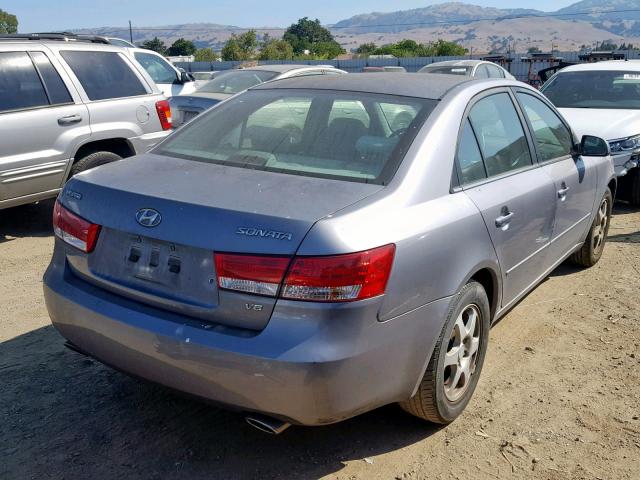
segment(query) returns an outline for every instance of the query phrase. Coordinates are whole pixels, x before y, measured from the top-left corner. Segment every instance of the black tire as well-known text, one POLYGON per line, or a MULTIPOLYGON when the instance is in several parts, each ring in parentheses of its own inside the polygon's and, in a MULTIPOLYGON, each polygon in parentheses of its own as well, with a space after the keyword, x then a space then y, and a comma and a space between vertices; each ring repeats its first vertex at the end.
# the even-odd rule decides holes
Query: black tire
POLYGON ((106 151, 99 151, 90 154, 76 161, 71 170, 71 177, 81 172, 109 163, 122 159, 122 157, 112 152, 106 151))
POLYGON ((633 168, 633 169, 627 173, 629 185, 629 189, 628 194, 629 202, 634 206, 640 206, 640 167, 633 168))
POLYGON ((448 424, 455 420, 463 411, 474 393, 482 368, 487 349, 490 325, 490 305, 484 288, 478 282, 472 281, 463 287, 451 307, 440 336, 434 350, 423 378, 417 392, 411 399, 400 403, 401 407, 410 414, 431 422, 441 424, 448 424), (463 388, 458 398, 450 398, 452 394, 450 386, 452 380, 451 376, 454 372, 451 367, 445 367, 445 360, 448 350, 455 348, 456 340, 451 335, 456 335, 455 330, 460 316, 464 326, 469 326, 463 314, 472 308, 477 316, 473 337, 478 337, 478 349, 474 355, 467 357, 465 352, 463 359, 468 358, 475 367, 471 371, 470 378, 465 378, 463 388))
POLYGON ((571 255, 570 259, 572 263, 586 268, 594 266, 600 259, 603 253, 609 228, 613 201, 612 194, 608 187, 598 207, 598 211, 584 243, 580 249, 571 255), (606 216, 603 219, 601 213, 604 211, 606 216))

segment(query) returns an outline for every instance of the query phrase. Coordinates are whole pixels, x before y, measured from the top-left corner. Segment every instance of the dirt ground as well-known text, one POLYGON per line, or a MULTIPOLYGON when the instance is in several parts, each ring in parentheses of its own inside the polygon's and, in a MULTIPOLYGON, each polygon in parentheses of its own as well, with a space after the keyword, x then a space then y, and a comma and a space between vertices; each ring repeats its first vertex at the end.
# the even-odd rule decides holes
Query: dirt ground
POLYGON ((127 377, 64 348, 63 341, 50 324, 42 299, 41 278, 50 257, 53 242, 50 222, 51 202, 0 211, 0 479, 287 479, 337 478, 342 479, 640 479, 640 212, 618 204, 603 260, 589 271, 562 266, 492 329, 489 352, 476 394, 463 416, 447 428, 438 428, 410 417, 395 406, 386 407, 337 425, 319 428, 293 427, 276 438, 251 429, 239 414, 231 413, 181 397, 162 388, 127 377))

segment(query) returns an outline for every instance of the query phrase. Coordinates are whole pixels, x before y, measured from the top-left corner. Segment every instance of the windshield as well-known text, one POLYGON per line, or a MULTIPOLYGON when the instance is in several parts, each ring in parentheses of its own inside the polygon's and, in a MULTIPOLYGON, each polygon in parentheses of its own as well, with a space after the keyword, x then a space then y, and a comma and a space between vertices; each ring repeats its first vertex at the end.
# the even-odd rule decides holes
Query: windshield
POLYGON ((278 75, 277 72, 258 70, 235 70, 237 71, 224 72, 198 89, 196 90, 201 93, 210 93, 235 94, 254 86, 272 79, 278 75))
POLYGON ((423 68, 418 72, 421 73, 449 74, 456 75, 469 76, 471 73, 472 67, 456 66, 428 66, 423 68))
POLYGON ((147 72, 154 82, 162 84, 173 83, 177 81, 177 73, 166 60, 153 54, 138 52, 134 53, 135 58, 147 72))
POLYGON ((204 113, 186 127, 177 131, 159 147, 156 153, 193 160, 245 168, 380 184, 385 184, 391 179, 416 134, 437 103, 435 100, 350 92, 275 89, 249 91, 204 113))
POLYGON ((613 109, 640 109, 640 72, 608 71, 579 71, 577 72, 561 72, 551 79, 541 90, 552 102, 557 108, 590 108, 613 109))

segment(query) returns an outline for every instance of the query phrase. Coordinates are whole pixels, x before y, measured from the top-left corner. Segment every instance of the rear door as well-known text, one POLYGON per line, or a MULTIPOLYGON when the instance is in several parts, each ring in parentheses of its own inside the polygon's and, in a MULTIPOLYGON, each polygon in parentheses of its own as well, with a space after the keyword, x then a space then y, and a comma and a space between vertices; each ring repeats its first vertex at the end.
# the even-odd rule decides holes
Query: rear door
POLYGON ((2 143, 0 150, 0 202, 57 190, 64 181, 74 147, 90 134, 87 109, 81 102, 71 83, 63 79, 44 50, 18 51, 5 47, 4 51, 0 51, 0 134, 2 143))
POLYGON ((583 240, 584 233, 589 225, 595 199, 594 194, 596 186, 596 167, 589 164, 590 160, 579 156, 574 158, 571 154, 573 146, 573 134, 556 112, 542 99, 524 90, 518 90, 516 95, 532 132, 536 152, 540 165, 554 181, 556 192, 556 218, 552 237, 551 250, 554 259, 561 259, 583 240))
POLYGON ((534 163, 529 140, 510 93, 503 89, 489 91, 476 99, 469 110, 462 129, 457 159, 459 181, 463 189, 481 212, 498 257, 502 271, 503 289, 503 306, 510 303, 537 280, 548 269, 550 262, 547 248, 551 240, 555 210, 555 186, 546 173, 534 163))

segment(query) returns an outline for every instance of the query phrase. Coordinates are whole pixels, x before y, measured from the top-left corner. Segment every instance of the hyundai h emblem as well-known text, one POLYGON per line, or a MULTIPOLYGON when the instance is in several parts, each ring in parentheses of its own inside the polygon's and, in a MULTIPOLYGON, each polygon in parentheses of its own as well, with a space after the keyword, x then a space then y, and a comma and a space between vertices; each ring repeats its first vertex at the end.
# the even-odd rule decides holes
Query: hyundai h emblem
POLYGON ((136 221, 142 226, 150 228, 158 226, 161 222, 162 218, 159 212, 153 209, 149 208, 144 208, 137 211, 136 216, 136 221))

